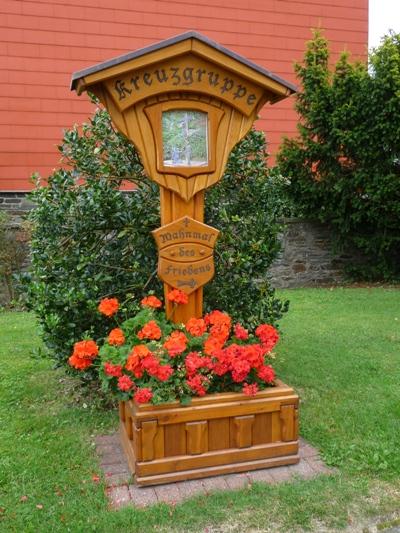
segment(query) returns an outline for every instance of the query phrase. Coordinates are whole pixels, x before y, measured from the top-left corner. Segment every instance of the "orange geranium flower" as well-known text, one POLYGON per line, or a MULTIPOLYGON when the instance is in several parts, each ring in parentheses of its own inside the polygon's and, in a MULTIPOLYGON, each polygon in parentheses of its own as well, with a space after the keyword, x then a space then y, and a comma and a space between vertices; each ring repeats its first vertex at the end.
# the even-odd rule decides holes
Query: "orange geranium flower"
POLYGON ((211 336, 209 336, 207 340, 204 343, 204 352, 205 354, 210 356, 214 355, 214 352, 219 350, 222 349, 223 345, 224 345, 224 341, 218 338, 211 336))
POLYGON ((74 343, 73 353, 72 355, 79 358, 86 359, 88 358, 91 359, 97 356, 99 352, 99 349, 95 341, 88 339, 90 340, 85 340, 74 343))
POLYGON ((230 331, 230 327, 228 324, 222 323, 218 323, 214 325, 213 325, 210 330, 210 336, 211 336, 220 340, 224 342, 228 339, 230 331))
POLYGON ((129 357, 132 356, 138 357, 140 359, 144 358, 152 354, 152 352, 148 349, 146 345, 141 344, 133 347, 132 351, 130 352, 129 357))
POLYGON ((125 366, 126 369, 134 373, 136 377, 140 377, 143 373, 143 369, 141 367, 141 360, 153 353, 144 345, 136 345, 132 350, 128 356, 125 366))
POLYGON ((116 313, 118 311, 119 307, 119 303, 117 298, 105 298, 100 301, 98 308, 98 309, 102 314, 108 317, 110 317, 116 313))
POLYGON ((187 304, 188 302, 188 295, 184 292, 181 290, 177 289, 173 289, 173 290, 169 292, 167 296, 168 300, 174 303, 179 304, 187 304))
POLYGON ((142 340, 143 339, 158 340, 161 338, 162 334, 161 330, 155 321, 149 321, 148 323, 144 325, 142 329, 137 333, 137 337, 142 340))
POLYGON ((179 331, 175 331, 171 333, 171 334, 164 343, 163 346, 169 353, 170 357, 174 357, 185 351, 187 346, 188 340, 184 333, 179 331))
POLYGON ((92 363, 94 358, 98 355, 99 351, 97 344, 92 340, 84 340, 78 342, 74 344, 73 352, 68 361, 71 366, 79 370, 83 370, 89 367, 92 363))
POLYGON ((160 308, 162 307, 162 303, 157 297, 153 295, 150 295, 145 297, 141 300, 141 304, 143 307, 160 308))
POLYGON ((211 312, 207 314, 206 314, 204 318, 207 325, 225 325, 229 327, 230 329, 231 325, 231 319, 229 315, 218 310, 215 310, 211 312))
POLYGON ((73 355, 69 357, 68 361, 69 365, 76 369, 81 370, 83 370, 91 366, 93 361, 89 358, 85 359, 80 358, 76 356, 73 355))
POLYGON ((207 328, 204 319, 200 318, 199 319, 195 318, 190 318, 185 327, 188 332, 193 336, 200 336, 204 334, 206 332, 207 328))
POLYGON ((125 337, 123 331, 119 328, 115 328, 110 331, 110 332, 108 336, 108 343, 112 345, 120 346, 124 344, 125 342, 125 337))

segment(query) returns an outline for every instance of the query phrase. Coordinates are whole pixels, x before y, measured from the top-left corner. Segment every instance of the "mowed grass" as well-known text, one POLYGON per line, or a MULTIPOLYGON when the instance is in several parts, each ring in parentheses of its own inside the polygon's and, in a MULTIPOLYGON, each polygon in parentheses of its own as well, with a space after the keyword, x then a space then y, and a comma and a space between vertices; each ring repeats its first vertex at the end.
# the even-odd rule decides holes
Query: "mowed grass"
POLYGON ((115 511, 109 510, 102 480, 98 481, 99 467, 93 444, 95 435, 113 430, 117 424, 117 413, 102 410, 83 398, 73 380, 68 379, 48 361, 32 357, 32 349, 40 345, 33 316, 25 313, 0 313, 0 531, 37 532, 69 531, 73 532, 224 531, 298 531, 303 529, 332 531, 347 525, 350 520, 360 522, 376 513, 388 513, 399 508, 400 434, 400 291, 395 289, 309 289, 281 291, 280 295, 291 300, 291 310, 281 322, 282 334, 275 366, 284 381, 296 387, 301 397, 301 434, 320 449, 326 461, 337 469, 336 474, 306 481, 300 480, 276 486, 253 485, 250 489, 199 497, 177 506, 161 505, 145 510, 131 508, 115 511))

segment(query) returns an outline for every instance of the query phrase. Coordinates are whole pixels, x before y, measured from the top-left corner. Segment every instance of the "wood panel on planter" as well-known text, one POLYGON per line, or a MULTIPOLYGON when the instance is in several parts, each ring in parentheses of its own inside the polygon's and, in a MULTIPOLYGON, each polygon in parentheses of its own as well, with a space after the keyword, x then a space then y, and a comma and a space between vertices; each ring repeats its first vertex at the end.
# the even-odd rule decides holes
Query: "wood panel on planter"
POLYGON ((150 485, 186 479, 202 478, 207 476, 298 463, 298 397, 293 389, 279 381, 277 386, 261 391, 251 398, 241 393, 221 393, 193 399, 191 405, 185 407, 177 403, 154 406, 149 404, 138 405, 131 401, 120 403, 120 429, 124 448, 129 465, 138 485, 150 485))

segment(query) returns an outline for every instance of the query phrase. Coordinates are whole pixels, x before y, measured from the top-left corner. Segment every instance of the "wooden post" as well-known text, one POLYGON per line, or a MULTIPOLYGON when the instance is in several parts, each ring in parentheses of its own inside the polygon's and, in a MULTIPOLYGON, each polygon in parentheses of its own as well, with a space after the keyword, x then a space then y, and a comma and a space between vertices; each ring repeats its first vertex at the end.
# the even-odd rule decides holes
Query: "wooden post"
MULTIPOLYGON (((188 216, 200 222, 203 222, 204 216, 204 191, 201 191, 196 194, 186 203, 178 194, 163 187, 160 187, 160 199, 161 227, 185 216, 188 216)), ((185 323, 192 317, 202 317, 203 299, 203 288, 200 287, 188 295, 189 301, 187 305, 175 307, 167 298, 168 292, 174 288, 167 283, 164 283, 165 308, 167 317, 177 323, 181 322, 185 323)))

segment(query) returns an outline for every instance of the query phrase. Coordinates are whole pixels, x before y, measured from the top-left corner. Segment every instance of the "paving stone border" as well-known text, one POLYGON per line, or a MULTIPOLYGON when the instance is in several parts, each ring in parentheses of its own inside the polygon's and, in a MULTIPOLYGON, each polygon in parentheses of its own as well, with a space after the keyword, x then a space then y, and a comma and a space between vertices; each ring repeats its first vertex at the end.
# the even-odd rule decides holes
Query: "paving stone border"
POLYGON ((221 475, 203 479, 183 481, 149 487, 139 487, 135 486, 121 446, 118 432, 110 435, 99 436, 95 439, 96 451, 100 459, 100 465, 104 474, 110 506, 115 510, 128 505, 139 507, 144 507, 163 502, 169 504, 175 504, 197 495, 206 495, 216 491, 225 490, 234 490, 249 487, 255 482, 274 484, 288 481, 296 477, 308 480, 321 474, 331 474, 335 471, 327 467, 320 458, 318 450, 307 443, 304 439, 300 439, 299 453, 301 461, 297 464, 258 470, 249 472, 226 475, 221 475))

